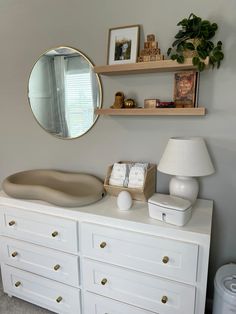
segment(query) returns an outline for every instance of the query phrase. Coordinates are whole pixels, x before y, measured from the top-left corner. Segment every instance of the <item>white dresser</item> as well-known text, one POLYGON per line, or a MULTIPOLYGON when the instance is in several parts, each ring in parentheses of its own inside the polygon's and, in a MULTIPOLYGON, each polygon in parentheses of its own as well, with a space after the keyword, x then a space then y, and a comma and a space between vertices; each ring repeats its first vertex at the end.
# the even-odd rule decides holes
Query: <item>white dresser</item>
POLYGON ((116 198, 107 196, 96 204, 79 208, 67 209, 58 207, 42 202, 13 199, 0 192, 0 251, 2 278, 5 292, 58 313, 79 314, 204 314, 213 201, 197 200, 193 213, 192 219, 183 227, 177 227, 152 219, 148 215, 147 203, 136 202, 130 211, 124 212, 118 210, 116 204, 116 198))

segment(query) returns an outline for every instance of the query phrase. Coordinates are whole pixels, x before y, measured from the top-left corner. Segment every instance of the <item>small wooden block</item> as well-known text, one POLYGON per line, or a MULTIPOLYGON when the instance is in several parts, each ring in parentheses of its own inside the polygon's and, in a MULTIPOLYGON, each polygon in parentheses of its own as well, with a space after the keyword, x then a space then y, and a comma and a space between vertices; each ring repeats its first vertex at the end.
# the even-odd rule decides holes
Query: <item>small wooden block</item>
POLYGON ((156 50, 157 49, 154 48, 150 49, 150 55, 156 55, 157 53, 156 54, 156 50))
POLYGON ((164 60, 164 55, 159 54, 157 55, 156 56, 156 61, 164 60))
POLYGON ((150 57, 150 61, 157 61, 156 55, 151 55, 150 57))
POLYGON ((138 62, 143 62, 143 56, 139 56, 138 58, 138 62))
POLYGON ((158 48, 158 43, 155 41, 151 41, 149 42, 150 44, 150 48, 156 48, 154 49, 158 48))
POLYGON ((147 51, 149 50, 147 49, 142 49, 140 53, 140 56, 143 56, 148 55, 147 51))
POLYGON ((147 37, 147 41, 155 41, 155 35, 153 34, 148 34, 147 37))
POLYGON ((145 55, 144 57, 143 55, 143 61, 145 62, 149 62, 150 60, 150 56, 149 55, 145 55))
POLYGON ((144 41, 144 49, 148 49, 151 48, 151 42, 146 41, 145 43, 144 41))

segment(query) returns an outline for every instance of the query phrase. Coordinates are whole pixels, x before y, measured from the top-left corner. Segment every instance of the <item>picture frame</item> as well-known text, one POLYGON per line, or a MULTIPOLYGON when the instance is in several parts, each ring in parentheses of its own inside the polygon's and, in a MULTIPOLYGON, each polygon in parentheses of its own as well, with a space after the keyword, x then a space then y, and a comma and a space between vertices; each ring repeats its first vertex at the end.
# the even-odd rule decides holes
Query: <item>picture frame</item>
POLYGON ((197 107, 198 89, 198 72, 194 71, 185 71, 181 72, 178 72, 174 74, 174 102, 177 108, 188 108, 197 107))
POLYGON ((140 25, 129 25, 131 26, 126 26, 113 28, 109 29, 108 42, 107 63, 108 65, 119 64, 136 63, 137 61, 139 47, 139 43, 140 25))

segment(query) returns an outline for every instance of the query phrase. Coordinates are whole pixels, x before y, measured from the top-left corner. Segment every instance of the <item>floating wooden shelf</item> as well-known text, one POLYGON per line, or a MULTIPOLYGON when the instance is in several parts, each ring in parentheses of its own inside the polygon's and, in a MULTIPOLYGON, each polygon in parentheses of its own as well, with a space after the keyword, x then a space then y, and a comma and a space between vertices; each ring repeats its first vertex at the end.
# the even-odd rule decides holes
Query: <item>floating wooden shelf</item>
POLYGON ((101 115, 105 115, 126 116, 204 116, 206 113, 206 109, 203 107, 198 107, 196 108, 160 108, 148 109, 144 108, 122 109, 116 109, 106 108, 98 109, 96 110, 96 114, 101 115))
MULTIPOLYGON (((150 62, 144 62, 129 64, 112 65, 96 66, 95 65, 94 70, 97 74, 108 75, 116 75, 131 74, 144 73, 167 72, 171 72, 183 70, 196 70, 196 67, 192 65, 192 59, 185 59, 185 63, 181 64, 180 64, 175 61, 171 60, 166 60, 150 62)), ((206 65, 208 64, 208 60, 205 61, 206 65)))

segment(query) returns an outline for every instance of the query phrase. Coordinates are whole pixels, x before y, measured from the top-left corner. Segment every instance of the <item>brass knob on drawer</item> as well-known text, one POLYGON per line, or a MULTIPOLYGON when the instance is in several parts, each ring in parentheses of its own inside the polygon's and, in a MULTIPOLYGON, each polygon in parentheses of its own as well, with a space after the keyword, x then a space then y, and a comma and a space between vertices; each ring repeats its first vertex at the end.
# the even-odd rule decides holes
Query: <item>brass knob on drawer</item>
POLYGON ((10 226, 12 226, 16 224, 16 222, 12 220, 13 221, 11 221, 7 224, 10 226))
POLYGON ((104 285, 107 283, 107 279, 105 278, 101 280, 101 284, 104 285))
POLYGON ((55 237, 58 236, 58 231, 54 231, 51 235, 53 236, 51 237, 55 237))
POLYGON ((164 256, 162 260, 163 263, 166 264, 169 262, 169 257, 168 256, 164 256))
POLYGON ((16 257, 18 254, 16 251, 11 254, 12 257, 16 257))
POLYGON ((62 267, 58 264, 57 263, 54 267, 55 272, 56 271, 60 269, 58 268, 62 267))
POLYGON ((167 296, 163 296, 161 300, 162 303, 165 304, 167 303, 168 299, 168 297, 167 296))
POLYGON ((105 248, 107 244, 105 243, 107 242, 103 242, 100 244, 100 248, 103 248, 101 249, 105 248))
POLYGON ((60 303, 61 302, 63 298, 60 296, 56 299, 57 304, 58 303, 60 303))
POLYGON ((15 287, 19 287, 21 284, 20 280, 19 282, 18 280, 15 284, 15 287))

